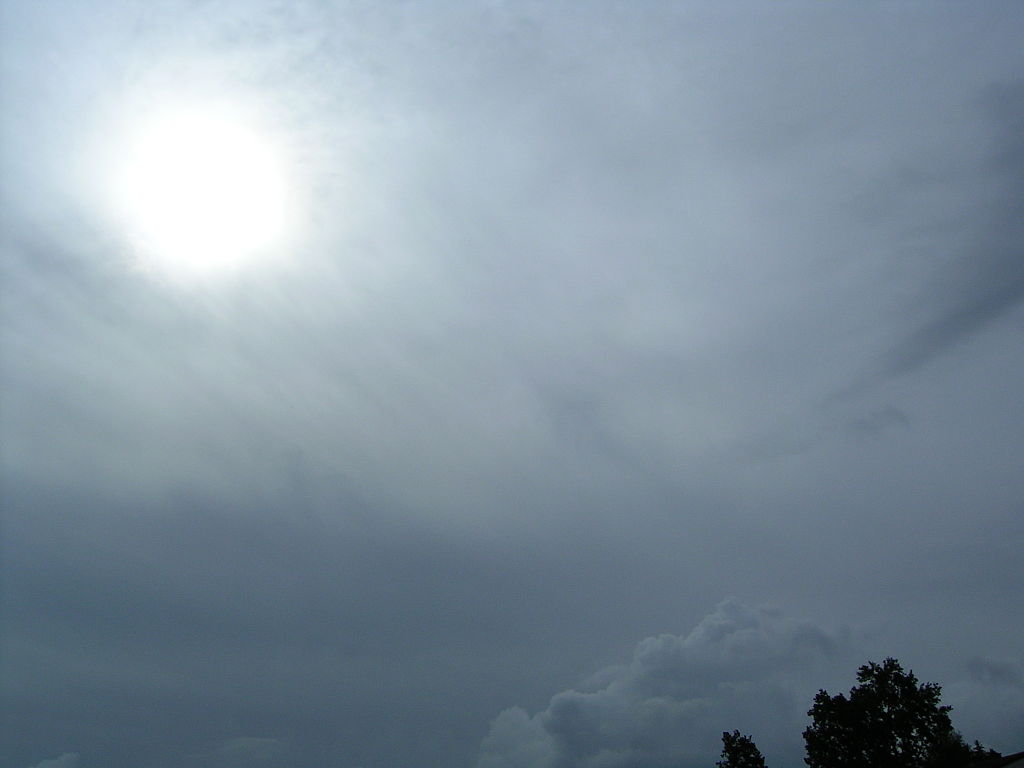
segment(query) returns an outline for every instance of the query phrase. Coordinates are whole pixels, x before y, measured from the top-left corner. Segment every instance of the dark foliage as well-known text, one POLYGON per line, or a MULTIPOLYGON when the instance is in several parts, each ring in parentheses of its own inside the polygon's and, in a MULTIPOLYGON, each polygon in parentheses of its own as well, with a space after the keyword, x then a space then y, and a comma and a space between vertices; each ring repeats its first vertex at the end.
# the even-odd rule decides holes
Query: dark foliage
POLYGON ((952 707, 940 705, 941 687, 933 683, 919 684, 912 671, 905 672, 895 659, 888 658, 881 664, 870 662, 858 669, 857 680, 861 684, 852 688, 848 697, 841 694, 832 697, 824 690, 819 691, 809 712, 813 722, 804 732, 806 751, 805 763, 812 768, 961 768, 973 759, 989 755, 976 741, 973 751, 953 727, 948 714, 952 707))
POLYGON ((742 735, 738 730, 731 733, 723 732, 722 737, 723 746, 722 753, 722 759, 715 764, 720 768, 765 768, 764 758, 750 737, 742 735))

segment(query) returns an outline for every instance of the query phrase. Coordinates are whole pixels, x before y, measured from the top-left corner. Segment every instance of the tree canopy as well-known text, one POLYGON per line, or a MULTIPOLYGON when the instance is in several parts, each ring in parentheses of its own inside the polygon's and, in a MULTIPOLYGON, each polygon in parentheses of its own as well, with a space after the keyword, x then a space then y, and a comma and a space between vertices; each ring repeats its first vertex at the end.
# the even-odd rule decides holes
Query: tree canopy
MULTIPOLYGON (((811 768, 963 768, 973 761, 1000 756, 998 752, 984 747, 976 740, 971 748, 953 727, 948 714, 952 707, 940 704, 941 687, 934 683, 919 683, 913 671, 905 671, 895 659, 887 658, 880 664, 871 661, 860 667, 857 674, 858 684, 848 694, 829 695, 824 689, 818 692, 808 713, 813 723, 803 732, 806 748, 805 763, 811 768)), ((735 731, 722 733, 722 759, 715 764, 720 768, 765 768, 764 758, 750 737, 735 731)))
POLYGON ((952 725, 948 714, 952 707, 940 705, 941 687, 933 683, 920 684, 912 671, 905 671, 895 659, 887 658, 880 665, 872 661, 858 669, 857 679, 860 684, 852 688, 848 697, 841 694, 830 696, 824 689, 818 692, 808 713, 813 722, 803 733, 806 746, 805 763, 811 768, 941 768, 964 765, 972 756, 972 752, 952 725))
POLYGON ((740 731, 736 730, 731 733, 723 731, 722 738, 723 745, 722 754, 722 759, 715 764, 720 768, 766 768, 763 756, 749 736, 741 735, 740 731))

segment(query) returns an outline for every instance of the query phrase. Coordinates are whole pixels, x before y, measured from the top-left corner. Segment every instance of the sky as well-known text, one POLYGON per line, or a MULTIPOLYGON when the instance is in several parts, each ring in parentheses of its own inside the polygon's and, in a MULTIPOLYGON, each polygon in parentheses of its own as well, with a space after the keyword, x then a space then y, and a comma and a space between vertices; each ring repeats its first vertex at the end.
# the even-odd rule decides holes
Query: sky
POLYGON ((750 733, 774 768, 801 766, 806 713, 816 690, 847 691, 859 665, 891 655, 942 690, 962 735, 1008 753, 1024 749, 1024 343, 1024 5, 1016 2, 314 2, 142 0, 6 1, 0 11, 0 304, 2 561, 0 765, 20 768, 707 768, 718 758, 723 730, 750 733), (280 180, 214 184, 201 175, 239 139, 196 161, 192 146, 157 153, 197 172, 173 200, 160 178, 118 196, 135 137, 158 115, 225 117, 272 148, 280 180), (176 208, 195 197, 210 227, 240 219, 251 236, 268 220, 248 204, 253 189, 280 193, 286 224, 214 272, 196 268, 195 254, 229 253, 234 241, 184 231, 176 208), (141 236, 136 202, 174 237, 141 236))

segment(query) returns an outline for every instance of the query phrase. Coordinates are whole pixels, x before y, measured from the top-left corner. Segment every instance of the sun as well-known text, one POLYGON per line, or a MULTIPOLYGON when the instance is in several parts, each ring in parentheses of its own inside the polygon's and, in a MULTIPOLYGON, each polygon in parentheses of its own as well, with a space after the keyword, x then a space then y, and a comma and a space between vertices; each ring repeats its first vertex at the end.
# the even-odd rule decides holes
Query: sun
POLYGON ((222 109, 177 109, 150 116, 138 126, 123 152, 115 180, 116 202, 134 250, 144 265, 178 277, 208 276, 228 272, 265 256, 282 243, 288 219, 289 192, 282 152, 253 124, 222 109))

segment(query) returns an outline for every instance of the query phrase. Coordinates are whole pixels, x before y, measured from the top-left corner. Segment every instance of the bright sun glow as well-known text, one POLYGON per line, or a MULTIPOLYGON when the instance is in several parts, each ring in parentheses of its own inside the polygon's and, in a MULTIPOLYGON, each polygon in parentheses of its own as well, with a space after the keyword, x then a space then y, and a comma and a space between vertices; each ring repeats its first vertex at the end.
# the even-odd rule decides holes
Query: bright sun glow
POLYGON ((224 112, 185 110, 154 117, 141 127, 122 159, 122 170, 116 182, 116 196, 130 236, 144 263, 174 276, 202 276, 234 269, 282 244, 287 216, 287 186, 282 159, 270 142, 256 130, 224 112))

